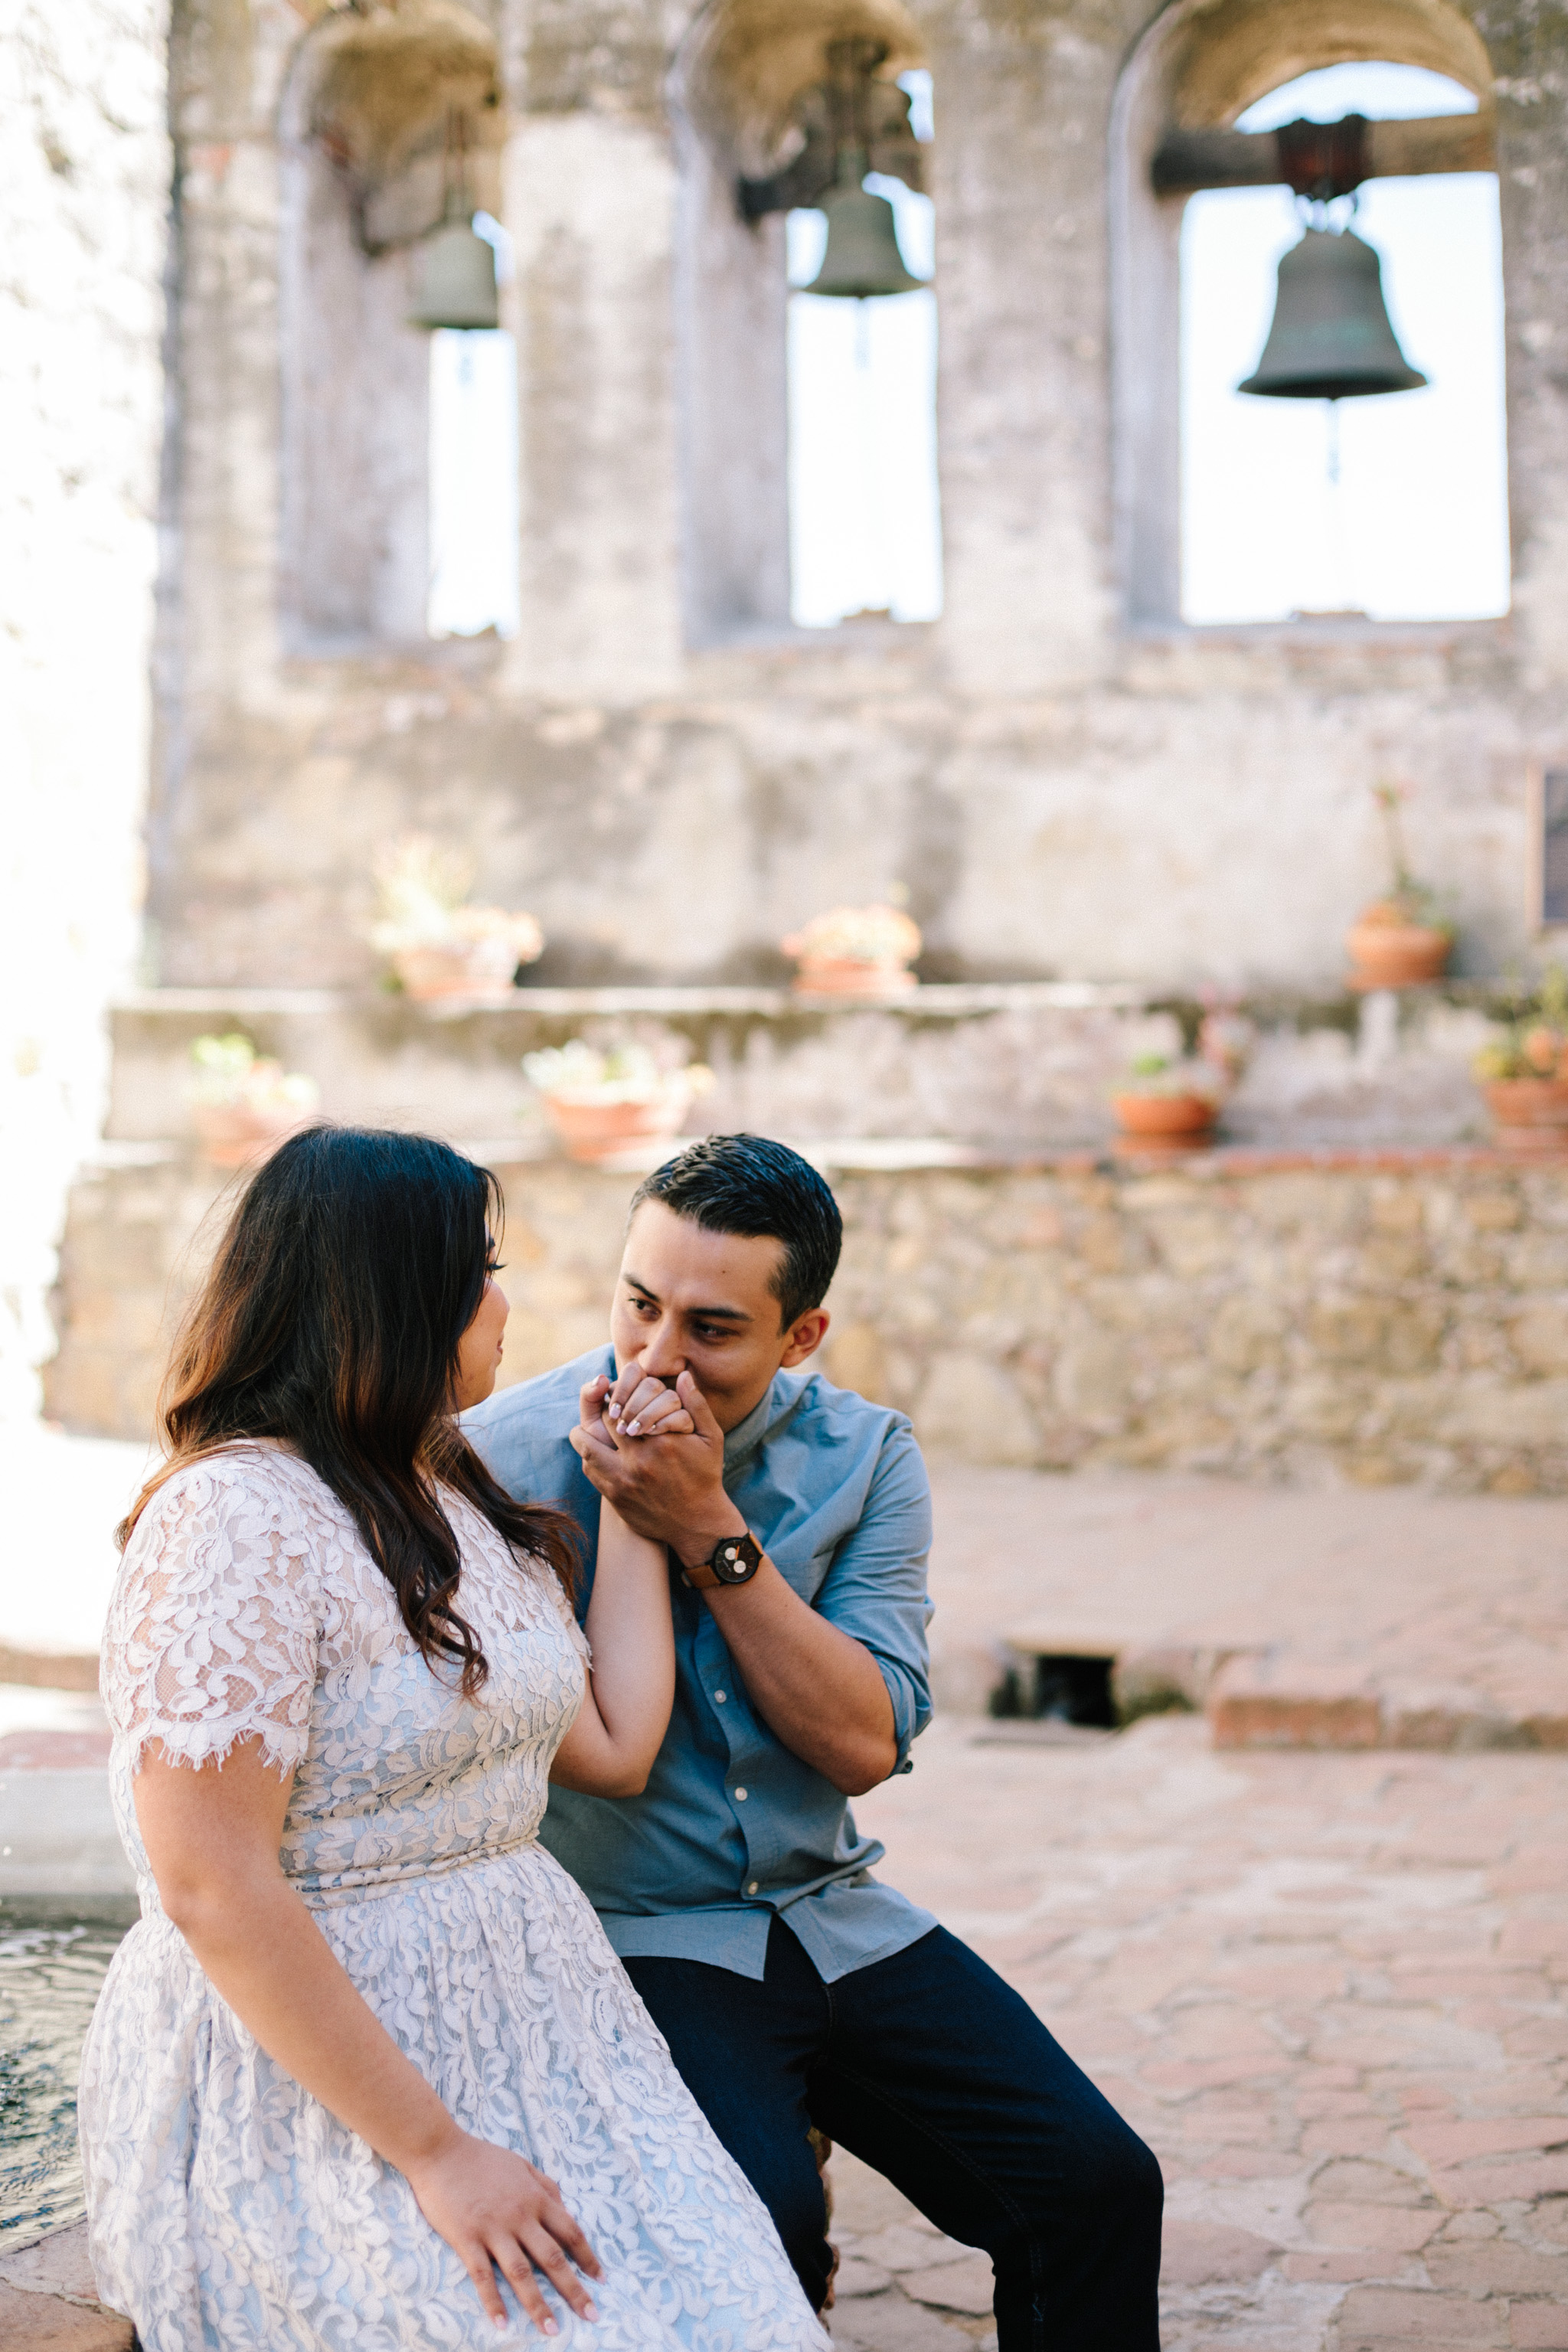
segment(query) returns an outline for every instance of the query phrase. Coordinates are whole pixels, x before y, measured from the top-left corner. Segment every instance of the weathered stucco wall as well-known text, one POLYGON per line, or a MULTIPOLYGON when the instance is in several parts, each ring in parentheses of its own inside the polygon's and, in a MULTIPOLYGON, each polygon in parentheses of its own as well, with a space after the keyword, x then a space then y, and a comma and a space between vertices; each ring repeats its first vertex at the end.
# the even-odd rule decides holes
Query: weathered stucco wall
MULTIPOLYGON (((1381 55, 1437 16, 1479 31, 1494 75, 1503 206, 1516 584, 1511 620, 1458 627, 1136 628, 1113 528, 1111 197, 1123 167, 1110 138, 1120 79, 1156 12, 1143 0, 1078 0, 1037 13, 987 0, 926 0, 900 19, 934 69, 946 614, 936 625, 795 633, 778 623, 778 368, 719 376, 698 316, 706 295, 754 332, 783 332, 774 226, 744 248, 718 233, 695 132, 677 132, 668 91, 696 13, 685 5, 479 6, 499 37, 522 415, 522 632, 510 645, 322 646, 282 625, 279 516, 289 500, 279 394, 289 220, 279 109, 317 7, 192 0, 174 52, 184 229, 179 344, 184 415, 171 578, 179 621, 153 843, 153 890, 166 982, 353 982, 367 973, 368 866, 381 841, 416 822, 476 849, 484 895, 533 908, 552 938, 539 980, 768 977, 782 932, 821 906, 907 882, 937 977, 1049 975, 1320 987, 1336 972, 1344 921, 1382 880, 1367 784, 1391 770, 1414 781, 1418 862, 1458 902, 1465 968, 1489 971, 1525 952, 1525 759, 1563 749, 1568 642, 1568 21, 1536 5, 1389 0, 1381 55), (713 551, 731 515, 737 544, 728 573, 713 551)), ((1232 0, 1223 17, 1304 26, 1303 57, 1349 20, 1312 0, 1232 0)), ((1114 355, 1174 411, 1158 355, 1126 349, 1114 355)), ((858 0, 806 10, 811 23, 857 19, 858 0)))
POLYGON ((159 0, 23 0, 7 10, 0 47, 0 1414, 36 1410, 37 1364, 54 1345, 45 1307, 72 1167, 99 1130, 108 1076, 107 996, 129 978, 135 958, 149 723, 149 681, 163 386, 160 353, 170 162, 165 125, 165 12, 159 0))
MULTIPOLYGON (((1206 1469, 1260 1478, 1420 1482, 1454 1491, 1568 1492, 1568 1169, 1519 1167, 1494 1154, 1393 1154, 1338 1167, 1237 1153, 1173 1172, 1079 1160, 1006 1170, 867 1171, 847 1156, 830 1171, 848 1229, 826 1361, 832 1378, 908 1410, 931 1451, 981 1463, 1206 1469)), ((76 1190, 62 1267, 64 1349, 51 1373, 49 1410, 69 1426, 136 1438, 146 1435, 171 1318, 222 1222, 219 1180, 166 1147, 125 1147, 117 1162, 76 1190)), ((508 1195, 504 1283, 512 1304, 502 1377, 510 1381, 551 1368, 602 1340, 632 1177, 552 1164, 497 1166, 508 1195)))

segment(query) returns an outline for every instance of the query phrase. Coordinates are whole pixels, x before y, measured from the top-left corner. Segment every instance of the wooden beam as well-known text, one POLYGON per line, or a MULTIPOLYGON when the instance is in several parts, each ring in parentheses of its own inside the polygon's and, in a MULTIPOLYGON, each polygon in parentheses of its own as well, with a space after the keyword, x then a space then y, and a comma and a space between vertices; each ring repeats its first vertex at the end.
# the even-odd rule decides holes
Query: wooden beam
MULTIPOLYGON (((1368 178, 1496 171, 1495 119, 1489 108, 1475 114, 1371 121, 1367 126, 1368 178)), ((1225 130, 1167 131, 1155 156, 1152 174, 1156 194, 1184 194, 1213 188, 1279 184, 1283 179, 1275 133, 1248 133, 1225 130)))

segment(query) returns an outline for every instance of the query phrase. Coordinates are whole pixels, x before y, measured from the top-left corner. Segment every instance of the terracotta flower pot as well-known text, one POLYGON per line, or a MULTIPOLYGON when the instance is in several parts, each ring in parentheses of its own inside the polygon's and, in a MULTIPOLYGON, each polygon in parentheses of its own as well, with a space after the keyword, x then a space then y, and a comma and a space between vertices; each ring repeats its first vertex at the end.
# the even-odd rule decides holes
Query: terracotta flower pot
POLYGON ((1375 908, 1369 909, 1346 935, 1346 946, 1352 963, 1351 986, 1365 991, 1394 990, 1433 982, 1443 975, 1452 950, 1454 935, 1447 930, 1392 919, 1375 908))
POLYGON ((1111 1097, 1113 1109, 1124 1134, 1153 1141, 1191 1140, 1207 1136, 1215 1125, 1218 1105, 1209 1097, 1194 1094, 1161 1095, 1146 1094, 1119 1094, 1111 1097))
POLYGON ((910 992, 917 986, 914 974, 901 965, 889 963, 871 963, 851 958, 805 958, 799 962, 793 984, 795 992, 840 996, 877 998, 910 992))
POLYGON ((310 1122, 316 1113, 292 1105, 267 1110, 240 1104, 195 1103, 191 1113, 205 1160, 216 1166, 233 1169, 268 1156, 281 1142, 310 1122))
POLYGON ((591 1163, 626 1151, 642 1140, 671 1139, 678 1133, 690 1097, 682 1089, 670 1089, 657 1097, 637 1100, 601 1101, 547 1095, 542 1097, 547 1114, 569 1159, 591 1163))
POLYGON ((485 941, 447 947, 435 945, 400 950, 391 961, 405 992, 414 1001, 435 1002, 447 997, 505 994, 511 990, 518 957, 510 946, 485 941))
POLYGON ((1507 1147, 1525 1149, 1550 1149, 1568 1145, 1568 1081, 1547 1076, 1485 1081, 1480 1089, 1496 1126, 1498 1141, 1507 1147))

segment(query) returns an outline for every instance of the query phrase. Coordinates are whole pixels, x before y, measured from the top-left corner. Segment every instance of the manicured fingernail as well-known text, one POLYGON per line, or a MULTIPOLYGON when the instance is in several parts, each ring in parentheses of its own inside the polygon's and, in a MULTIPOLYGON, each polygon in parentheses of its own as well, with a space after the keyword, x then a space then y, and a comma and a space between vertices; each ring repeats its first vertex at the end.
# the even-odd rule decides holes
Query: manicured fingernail
POLYGON ((590 2300, 584 2306, 583 2315, 588 2322, 597 2322, 600 2315, 596 2307, 590 2300))
POLYGON ((635 1436, 641 1433, 641 1425, 640 1421, 634 1421, 628 1424, 626 1433, 635 1436))
POLYGON ((552 2319, 547 2317, 542 2324, 542 2332, 547 2336, 556 2336, 559 2332, 558 2325, 552 2319))

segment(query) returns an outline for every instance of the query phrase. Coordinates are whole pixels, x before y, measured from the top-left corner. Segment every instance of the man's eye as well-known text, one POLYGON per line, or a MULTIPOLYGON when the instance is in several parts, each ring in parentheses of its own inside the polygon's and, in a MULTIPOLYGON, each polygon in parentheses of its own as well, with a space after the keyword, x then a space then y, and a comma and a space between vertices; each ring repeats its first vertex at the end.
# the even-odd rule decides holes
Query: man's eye
POLYGON ((705 1343, 711 1343, 721 1339, 727 1335, 722 1328, 697 1325, 693 1327, 696 1335, 705 1343))

